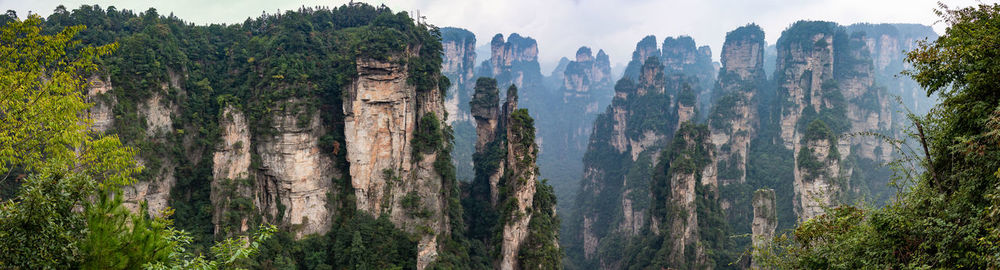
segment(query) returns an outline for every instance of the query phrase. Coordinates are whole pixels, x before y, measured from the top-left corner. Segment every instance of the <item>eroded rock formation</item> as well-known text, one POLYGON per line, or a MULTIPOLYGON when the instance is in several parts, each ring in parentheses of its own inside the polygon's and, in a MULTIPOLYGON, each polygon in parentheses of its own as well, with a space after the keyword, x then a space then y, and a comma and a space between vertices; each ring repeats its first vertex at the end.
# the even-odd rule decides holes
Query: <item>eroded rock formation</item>
POLYGON ((502 106, 498 107, 498 91, 495 80, 488 78, 479 78, 471 106, 477 122, 478 135, 476 168, 477 176, 470 195, 473 200, 484 197, 483 191, 488 189, 490 204, 486 211, 497 211, 495 230, 500 239, 492 238, 485 239, 488 246, 496 246, 500 252, 495 259, 494 267, 500 269, 546 269, 557 266, 562 262, 554 259, 561 257, 558 245, 554 199, 550 186, 539 182, 539 171, 536 163, 538 151, 535 141, 534 121, 525 109, 518 109, 518 89, 512 85, 506 92, 506 98, 502 106))
POLYGON ((751 137, 755 135, 758 120, 757 113, 757 95, 766 85, 763 63, 764 41, 764 33, 757 25, 747 25, 728 33, 722 52, 721 59, 722 64, 715 90, 715 104, 709 117, 712 142, 717 148, 716 166, 719 170, 719 181, 724 185, 731 183, 744 183, 746 179, 746 169, 751 137))
MULTIPOLYGON (((760 254, 758 250, 767 248, 765 247, 771 243, 777 228, 777 212, 775 204, 775 193, 773 189, 760 189, 754 192, 752 203, 753 211, 752 234, 752 242, 754 255, 760 254)), ((760 269, 758 262, 751 260, 751 269, 760 269)))
POLYGON ((344 104, 346 148, 352 186, 355 191, 357 209, 375 216, 389 215, 391 221, 402 230, 419 235, 417 268, 421 269, 437 258, 437 236, 448 232, 446 209, 446 192, 442 192, 443 182, 434 165, 438 149, 419 149, 412 143, 418 132, 441 133, 436 127, 443 125, 437 116, 445 114, 438 88, 427 91, 417 91, 415 86, 407 83, 408 74, 406 66, 394 63, 360 59, 357 63, 358 77, 348 88, 344 104), (411 207, 402 205, 404 200, 416 201, 417 206, 411 207), (427 129, 418 125, 431 125, 436 128, 427 129), (418 231, 422 227, 429 228, 429 232, 418 231))

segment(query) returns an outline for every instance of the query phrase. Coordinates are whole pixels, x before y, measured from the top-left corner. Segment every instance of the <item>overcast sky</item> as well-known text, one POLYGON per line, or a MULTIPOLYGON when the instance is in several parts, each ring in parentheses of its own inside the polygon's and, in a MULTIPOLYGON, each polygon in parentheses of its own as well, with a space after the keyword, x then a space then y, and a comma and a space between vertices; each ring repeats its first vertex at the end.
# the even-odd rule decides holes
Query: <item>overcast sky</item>
MULTIPOLYGON (((589 46, 595 50, 604 49, 609 55, 613 64, 623 64, 629 60, 636 43, 644 36, 654 34, 661 43, 666 36, 689 35, 700 45, 710 45, 717 61, 726 32, 751 22, 758 24, 764 29, 768 44, 774 43, 782 30, 799 19, 824 20, 847 24, 859 22, 916 23, 931 25, 941 34, 944 27, 933 13, 938 0, 741 0, 529 0, 373 0, 368 2, 374 5, 385 4, 395 11, 419 11, 430 24, 465 28, 475 33, 479 47, 488 42, 494 34, 514 32, 535 38, 539 44, 539 57, 546 76, 560 57, 572 57, 579 46, 589 46)), ((181 18, 198 24, 219 23, 238 23, 261 14, 295 9, 301 6, 338 6, 348 1, 298 0, 290 1, 268 0, 25 0, 0 0, 0 10, 16 10, 22 17, 30 11, 47 17, 59 3, 71 9, 84 4, 95 4, 139 11, 154 7, 163 15, 172 13, 181 18)), ((995 1, 955 0, 942 0, 950 7, 960 7, 995 1)), ((479 55, 477 61, 482 61, 486 56, 479 55)))

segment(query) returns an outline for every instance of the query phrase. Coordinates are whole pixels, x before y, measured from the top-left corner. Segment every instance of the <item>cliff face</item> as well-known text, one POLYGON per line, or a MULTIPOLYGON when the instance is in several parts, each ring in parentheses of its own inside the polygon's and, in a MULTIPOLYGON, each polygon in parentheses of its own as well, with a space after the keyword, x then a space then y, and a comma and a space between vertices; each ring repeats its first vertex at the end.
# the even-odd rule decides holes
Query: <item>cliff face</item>
POLYGON ((714 175, 710 173, 714 154, 714 148, 709 139, 709 131, 704 127, 698 127, 686 122, 676 135, 668 151, 666 159, 667 164, 660 164, 659 168, 668 168, 666 174, 669 183, 658 183, 654 186, 669 186, 669 194, 653 194, 654 204, 665 203, 666 207, 660 208, 655 211, 659 215, 651 217, 667 226, 667 233, 664 237, 669 241, 670 252, 667 256, 670 265, 685 268, 712 268, 707 262, 705 247, 701 242, 699 230, 699 208, 697 200, 703 196, 708 198, 713 203, 718 203, 710 198, 717 198, 714 175), (703 187, 708 190, 700 192, 695 190, 703 187))
MULTIPOLYGON (((753 211, 752 234, 752 241, 753 251, 755 256, 759 253, 758 249, 764 249, 773 239, 777 226, 777 212, 775 204, 775 194, 773 189, 760 189, 754 192, 752 203, 753 211)), ((760 265, 755 261, 751 261, 751 269, 760 269, 760 265)))
POLYGON ((251 160, 251 137, 248 123, 243 113, 231 105, 224 108, 220 120, 222 141, 213 155, 213 175, 211 201, 215 207, 213 214, 214 234, 221 235, 246 232, 251 226, 249 215, 227 215, 228 212, 254 210, 248 203, 252 202, 253 194, 250 172, 251 160), (236 225, 234 229, 223 224, 236 225), (232 217, 236 220, 224 220, 232 217))
POLYGON ((514 118, 513 114, 517 108, 517 96, 515 88, 507 90, 507 96, 501 115, 502 120, 505 124, 507 156, 504 163, 508 168, 504 170, 503 189, 507 192, 496 191, 496 193, 505 193, 510 197, 504 198, 504 205, 513 205, 514 209, 509 209, 509 214, 501 210, 501 219, 505 221, 502 228, 500 270, 518 269, 518 256, 522 245, 528 234, 528 223, 532 217, 533 211, 529 208, 533 205, 534 194, 536 190, 537 170, 535 163, 537 151, 534 141, 534 129, 530 119, 514 118))
MULTIPOLYGON (((805 125, 811 123, 821 113, 827 114, 826 120, 843 118, 843 97, 834 77, 835 49, 842 54, 845 34, 836 24, 824 22, 799 22, 783 32, 778 44, 778 60, 776 66, 775 79, 779 95, 784 101, 781 109, 780 136, 786 148, 792 150, 795 163, 794 171, 795 211, 800 221, 822 213, 818 206, 830 204, 839 189, 830 175, 824 174, 803 174, 803 160, 808 158, 803 153, 828 152, 831 145, 829 141, 821 142, 803 139, 805 125), (828 147, 824 149, 816 149, 824 144, 828 147), (833 96, 841 96, 840 100, 836 100, 833 96)), ((839 172, 839 167, 819 167, 810 163, 811 169, 818 170, 839 172)), ((836 162, 823 165, 837 165, 836 162)))
POLYGON ((719 170, 719 181, 724 185, 732 183, 744 183, 746 179, 746 169, 751 137, 755 136, 755 129, 759 121, 757 114, 757 95, 767 83, 763 65, 764 33, 757 25, 747 25, 728 33, 721 57, 722 66, 719 72, 715 90, 715 104, 709 117, 712 142, 717 148, 716 166, 719 170))
MULTIPOLYGON (((794 156, 795 209, 800 222, 823 213, 821 207, 835 204, 839 198, 868 193, 867 183, 882 176, 872 176, 883 171, 876 164, 889 158, 891 146, 877 138, 869 136, 850 136, 837 140, 844 133, 877 132, 894 137, 893 108, 885 89, 876 82, 875 66, 866 36, 863 32, 848 34, 845 28, 832 23, 820 22, 798 22, 784 32, 777 46, 778 54, 775 76, 779 97, 784 100, 781 115, 781 139, 794 156), (866 185, 866 191, 851 186, 851 182, 866 185), (854 176, 855 170, 864 174, 854 176)), ((873 194, 878 200, 886 195, 873 194)), ((878 189, 877 185, 869 185, 878 189)))
POLYGON ((450 125, 457 121, 468 121, 472 119, 468 112, 467 105, 472 95, 472 88, 476 57, 475 48, 476 39, 474 34, 465 29, 449 27, 441 28, 442 35, 443 57, 441 73, 449 78, 451 85, 447 91, 447 95, 445 103, 449 117, 447 120, 450 125))
POLYGON ((848 26, 848 31, 852 33, 865 33, 863 39, 872 58, 876 79, 880 84, 886 87, 889 94, 900 96, 905 106, 917 113, 926 113, 934 103, 934 100, 926 96, 926 92, 911 79, 905 76, 895 76, 908 67, 904 60, 906 52, 915 49, 918 41, 925 39, 933 40, 938 36, 930 26, 915 24, 872 24, 862 23, 848 26))
POLYGON ((418 125, 442 125, 436 115, 445 115, 439 90, 435 88, 425 92, 416 90, 414 86, 407 83, 408 74, 406 66, 378 61, 358 59, 358 78, 348 87, 344 107, 347 160, 350 164, 351 184, 355 192, 357 209, 375 216, 388 215, 391 221, 401 229, 421 236, 418 246, 418 268, 424 268, 437 257, 437 236, 448 231, 448 218, 445 214, 446 204, 445 192, 442 192, 442 179, 435 169, 434 163, 438 154, 437 149, 422 151, 411 144, 418 132, 441 132, 435 128, 426 130, 418 125), (416 201, 416 205, 404 205, 404 200, 416 201), (429 232, 418 232, 419 227, 430 228, 429 232))
MULTIPOLYGON (((260 157, 261 165, 257 172, 255 194, 258 206, 268 221, 293 227, 297 237, 315 233, 322 234, 329 230, 332 214, 327 203, 328 194, 332 191, 332 179, 339 177, 332 160, 320 152, 318 143, 325 130, 321 127, 318 113, 302 119, 288 110, 281 111, 275 108, 276 113, 272 116, 274 135, 259 137, 254 149, 260 157)), ((286 104, 293 106, 299 100, 289 100, 286 104)))
MULTIPOLYGON (((497 246, 499 251, 494 260, 494 267, 500 269, 546 269, 560 265, 561 254, 557 244, 558 228, 554 208, 554 198, 550 187, 538 181, 537 152, 534 122, 525 109, 518 109, 517 87, 511 86, 508 90, 502 108, 498 108, 498 91, 495 80, 488 78, 479 78, 471 106, 473 114, 476 118, 478 134, 476 168, 477 175, 470 196, 473 201, 489 195, 491 204, 484 211, 496 213, 495 226, 488 222, 482 225, 493 228, 470 228, 474 231, 495 230, 500 238, 490 237, 484 241, 487 246, 497 246)), ((490 216, 483 213, 476 213, 485 216, 490 216)))
MULTIPOLYGON (((481 78, 476 81, 475 93, 470 104, 472 114, 476 120, 476 127, 477 139, 475 145, 475 150, 478 156, 486 155, 487 151, 493 151, 497 143, 499 133, 498 128, 504 128, 501 125, 501 114, 499 104, 499 90, 496 85, 496 81, 489 78, 481 78)), ((506 167, 503 159, 492 161, 498 163, 494 166, 481 170, 477 170, 477 182, 481 177, 486 177, 489 188, 489 201, 492 205, 496 205, 498 201, 499 191, 499 181, 506 167)), ((483 166, 484 161, 479 161, 478 168, 483 166)), ((486 158, 481 156, 479 159, 486 158)))
POLYGON ((98 76, 94 76, 89 79, 89 86, 86 91, 86 95, 88 102, 95 103, 92 107, 88 109, 88 114, 93 122, 90 128, 97 132, 106 132, 112 127, 114 120, 112 109, 116 102, 114 96, 108 93, 113 87, 110 78, 98 76))
MULTIPOLYGON (((145 166, 149 177, 125 188, 123 194, 125 203, 133 210, 137 210, 141 201, 146 201, 150 213, 159 213, 167 208, 170 204, 171 190, 177 182, 176 173, 176 163, 163 152, 141 156, 138 161, 145 166)), ((144 134, 135 134, 136 137, 141 137, 152 144, 162 145, 168 143, 173 133, 173 118, 180 113, 177 102, 164 96, 167 91, 174 91, 183 92, 180 83, 180 75, 168 69, 168 81, 160 84, 157 90, 153 90, 151 96, 146 97, 142 103, 136 104, 137 121, 141 121, 145 130, 144 134)), ((105 133, 122 130, 119 126, 136 123, 126 123, 116 122, 113 118, 115 114, 114 107, 117 100, 110 95, 106 95, 108 91, 114 90, 112 82, 97 78, 92 86, 91 92, 95 94, 100 93, 106 97, 100 104, 91 109, 91 113, 97 124, 94 128, 98 130, 104 129, 105 133)))
POLYGON ((475 50, 476 38, 474 34, 465 29, 449 27, 445 27, 440 29, 443 48, 441 73, 447 77, 451 84, 446 93, 445 107, 448 114, 446 121, 452 126, 455 137, 454 143, 455 147, 452 153, 452 158, 455 165, 458 179, 471 179, 473 175, 472 167, 473 141, 476 135, 473 120, 468 104, 472 97, 474 83, 476 54, 475 50))
POLYGON ((583 105, 587 114, 594 114, 598 112, 599 95, 606 94, 609 98, 611 93, 593 93, 602 90, 610 90, 612 83, 611 78, 610 61, 608 56, 603 50, 599 50, 595 58, 588 47, 582 47, 577 51, 575 61, 568 62, 563 73, 563 103, 578 105, 583 105))

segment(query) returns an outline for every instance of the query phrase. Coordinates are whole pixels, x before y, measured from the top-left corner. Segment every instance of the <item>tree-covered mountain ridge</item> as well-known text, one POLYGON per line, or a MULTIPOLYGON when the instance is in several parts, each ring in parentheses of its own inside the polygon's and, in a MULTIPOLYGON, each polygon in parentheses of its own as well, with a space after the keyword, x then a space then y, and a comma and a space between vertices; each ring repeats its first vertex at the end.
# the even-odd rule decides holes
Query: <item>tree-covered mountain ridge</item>
POLYGON ((192 25, 172 15, 87 6, 72 10, 59 6, 50 17, 0 15, 0 59, 1 115, 0 131, 0 268, 301 269, 717 269, 999 268, 997 211, 1000 170, 997 154, 999 122, 995 48, 1000 4, 951 9, 942 4, 937 13, 949 27, 941 38, 926 26, 907 24, 840 24, 820 21, 797 21, 782 32, 777 44, 767 45, 761 28, 751 23, 727 33, 719 63, 712 63, 712 50, 687 36, 641 39, 622 78, 612 78, 608 54, 582 47, 548 76, 540 74, 537 39, 517 34, 492 36, 490 57, 476 66, 475 35, 465 29, 430 26, 386 7, 355 3, 333 8, 306 8, 252 18, 234 25, 192 25))

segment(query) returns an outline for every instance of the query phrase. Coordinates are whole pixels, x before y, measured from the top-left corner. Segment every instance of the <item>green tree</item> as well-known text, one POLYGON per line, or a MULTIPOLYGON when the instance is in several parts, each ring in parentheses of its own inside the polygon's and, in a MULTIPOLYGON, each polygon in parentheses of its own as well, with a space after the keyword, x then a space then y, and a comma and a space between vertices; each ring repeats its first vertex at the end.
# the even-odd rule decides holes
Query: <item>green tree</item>
POLYGON ((134 182, 132 176, 141 169, 131 158, 136 154, 133 150, 122 146, 115 136, 90 136, 87 132, 88 120, 79 118, 88 106, 81 90, 87 83, 83 75, 96 71, 95 61, 115 48, 114 44, 97 47, 82 47, 72 37, 84 27, 68 27, 54 35, 41 35, 40 17, 33 15, 23 21, 11 20, 0 29, 0 90, 0 128, 0 181, 21 184, 16 197, 0 204, 0 267, 61 268, 71 267, 86 258, 87 250, 81 250, 79 242, 87 234, 85 214, 74 211, 75 207, 90 204, 88 200, 99 190, 113 189, 134 182))

